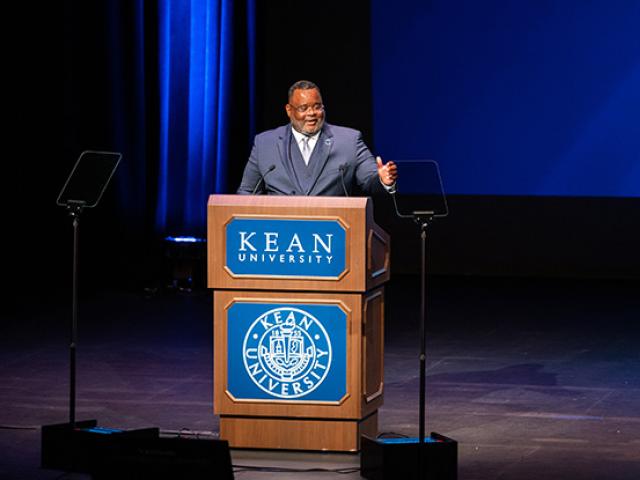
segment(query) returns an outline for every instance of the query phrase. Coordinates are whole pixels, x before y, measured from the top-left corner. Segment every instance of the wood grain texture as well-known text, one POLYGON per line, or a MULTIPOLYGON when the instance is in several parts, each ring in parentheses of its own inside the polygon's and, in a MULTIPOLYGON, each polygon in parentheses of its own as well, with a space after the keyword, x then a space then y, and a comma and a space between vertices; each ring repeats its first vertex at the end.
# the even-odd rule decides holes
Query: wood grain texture
POLYGON ((364 419, 360 420, 333 420, 264 418, 220 417, 220 438, 228 441, 231 448, 255 448, 320 451, 332 451, 355 452, 359 450, 359 440, 361 435, 376 436, 378 419, 377 412, 364 419))
POLYGON ((388 281, 390 274, 389 261, 389 235, 373 222, 372 204, 370 199, 361 197, 301 197, 222 195, 210 195, 207 212, 207 271, 209 288, 220 289, 252 289, 273 290, 275 284, 279 290, 318 291, 352 291, 363 292, 388 281), (291 278, 265 278, 258 276, 234 275, 226 266, 226 225, 234 218, 249 218, 338 220, 346 230, 347 255, 345 272, 337 279, 291 278), (376 235, 375 246, 370 239, 372 230, 376 235), (376 260, 373 264, 369 259, 373 254, 376 260))
POLYGON ((366 415, 370 409, 377 409, 382 400, 384 371, 384 290, 380 288, 365 296, 362 315, 363 323, 362 349, 363 387, 362 395, 364 400, 363 413, 366 415))

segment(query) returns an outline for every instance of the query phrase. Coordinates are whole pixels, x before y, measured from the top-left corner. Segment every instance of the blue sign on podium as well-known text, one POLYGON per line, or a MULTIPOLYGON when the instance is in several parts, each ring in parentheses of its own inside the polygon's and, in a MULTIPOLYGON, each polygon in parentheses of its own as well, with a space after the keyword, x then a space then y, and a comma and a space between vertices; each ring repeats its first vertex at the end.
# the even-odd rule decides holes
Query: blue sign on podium
POLYGON ((235 217, 226 225, 226 266, 232 274, 240 276, 320 278, 337 279, 346 269, 347 246, 346 229, 337 219, 275 219, 235 217))
POLYGON ((236 399, 277 400, 301 400, 319 402, 339 402, 346 394, 346 381, 347 313, 337 305, 306 303, 283 304, 256 302, 235 302, 227 311, 228 370, 227 375, 228 392, 236 399))

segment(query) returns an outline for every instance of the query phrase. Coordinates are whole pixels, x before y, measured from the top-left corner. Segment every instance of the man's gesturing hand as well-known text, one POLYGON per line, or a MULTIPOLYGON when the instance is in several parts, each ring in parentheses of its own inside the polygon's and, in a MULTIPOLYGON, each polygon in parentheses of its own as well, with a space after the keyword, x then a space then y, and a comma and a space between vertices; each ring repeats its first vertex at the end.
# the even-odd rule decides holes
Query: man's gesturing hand
POLYGON ((381 181, 384 185, 391 186, 395 183, 398 176, 396 164, 392 161, 390 161, 385 164, 383 164, 381 157, 377 156, 376 159, 378 170, 378 174, 381 181))

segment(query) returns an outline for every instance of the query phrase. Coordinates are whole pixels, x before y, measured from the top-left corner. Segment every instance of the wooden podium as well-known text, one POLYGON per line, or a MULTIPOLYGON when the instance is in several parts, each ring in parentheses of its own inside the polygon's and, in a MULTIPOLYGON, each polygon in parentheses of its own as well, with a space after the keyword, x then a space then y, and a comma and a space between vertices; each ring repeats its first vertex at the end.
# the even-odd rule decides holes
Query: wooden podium
POLYGON ((214 290, 214 412, 220 415, 220 437, 229 441, 231 447, 242 448, 347 451, 358 451, 360 434, 377 436, 377 411, 383 402, 384 283, 389 280, 389 236, 374 223, 371 200, 367 198, 212 195, 208 203, 208 286, 214 290))

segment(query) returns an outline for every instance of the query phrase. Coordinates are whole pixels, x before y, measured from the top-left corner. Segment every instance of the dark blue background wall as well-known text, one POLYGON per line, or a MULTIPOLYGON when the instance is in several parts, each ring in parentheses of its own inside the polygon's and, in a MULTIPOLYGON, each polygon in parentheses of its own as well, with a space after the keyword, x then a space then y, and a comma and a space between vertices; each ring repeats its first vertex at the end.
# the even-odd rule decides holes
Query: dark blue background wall
POLYGON ((372 74, 375 146, 378 153, 389 158, 433 158, 440 163, 447 191, 452 194, 640 197, 640 2, 633 0, 425 0, 371 1, 372 74))

